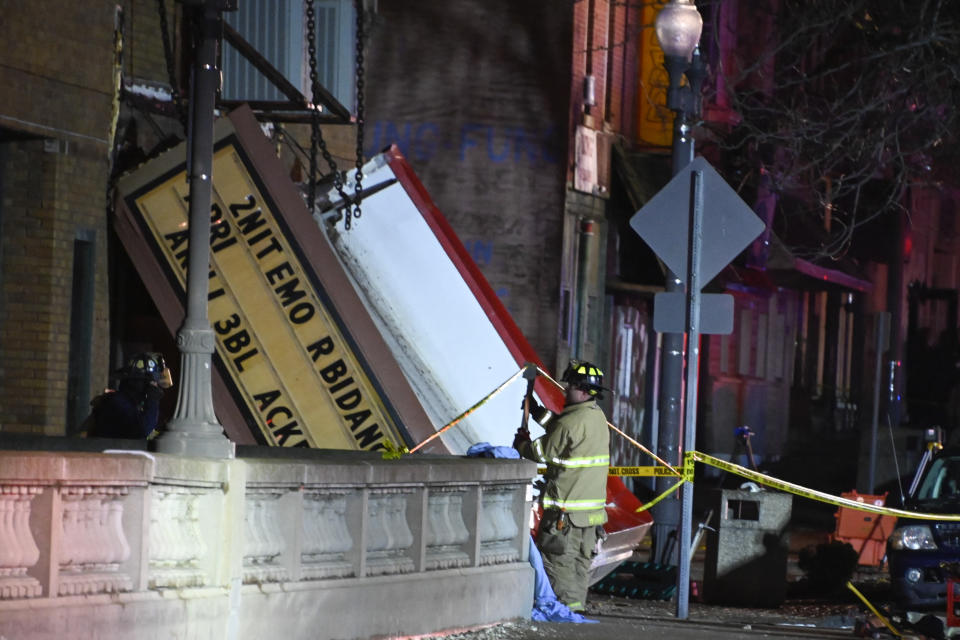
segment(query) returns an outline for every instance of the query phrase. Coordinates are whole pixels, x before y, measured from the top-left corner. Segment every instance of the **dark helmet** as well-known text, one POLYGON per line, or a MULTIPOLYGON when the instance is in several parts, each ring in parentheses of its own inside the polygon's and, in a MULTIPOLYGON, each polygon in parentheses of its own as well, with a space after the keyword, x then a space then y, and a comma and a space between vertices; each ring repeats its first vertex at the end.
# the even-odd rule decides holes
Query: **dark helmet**
POLYGON ((141 352, 136 354, 129 359, 124 367, 119 370, 120 375, 125 378, 143 379, 158 382, 166 365, 162 354, 158 353, 141 352))
POLYGON ((603 373, 601 369, 588 362, 583 362, 575 360, 571 360, 562 377, 562 381, 569 383, 570 385, 581 389, 592 396, 596 396, 602 391, 607 390, 603 385, 603 373))

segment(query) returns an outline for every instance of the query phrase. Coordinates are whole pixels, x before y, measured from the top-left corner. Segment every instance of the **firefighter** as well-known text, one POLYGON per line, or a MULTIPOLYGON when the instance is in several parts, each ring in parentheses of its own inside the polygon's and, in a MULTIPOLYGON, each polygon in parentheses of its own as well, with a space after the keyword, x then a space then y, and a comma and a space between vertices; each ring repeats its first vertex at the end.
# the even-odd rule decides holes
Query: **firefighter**
POLYGON ((584 611, 591 563, 597 552, 598 540, 605 536, 602 525, 608 520, 605 509, 607 477, 609 466, 609 434, 606 417, 597 403, 603 389, 603 372, 591 363, 572 360, 561 378, 566 387, 566 405, 559 416, 549 420, 544 418, 548 413, 537 404, 530 413, 547 430, 545 435, 532 442, 526 428, 518 429, 513 445, 524 457, 546 465, 540 500, 543 508, 536 541, 543 558, 544 567, 558 599, 574 611, 584 611))
POLYGON ((120 380, 117 391, 109 390, 97 397, 91 402, 92 412, 85 422, 88 437, 131 439, 148 439, 157 427, 159 415, 159 402, 164 390, 172 387, 172 375, 160 353, 137 353, 119 370, 120 380))

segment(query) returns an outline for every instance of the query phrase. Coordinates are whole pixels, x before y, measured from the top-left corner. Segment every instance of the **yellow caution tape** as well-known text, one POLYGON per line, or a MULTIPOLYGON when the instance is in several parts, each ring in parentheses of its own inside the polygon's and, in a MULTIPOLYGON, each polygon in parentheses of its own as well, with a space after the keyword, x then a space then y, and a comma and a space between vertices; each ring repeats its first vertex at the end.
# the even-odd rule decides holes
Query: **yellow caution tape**
POLYGON ((685 467, 691 467, 694 461, 701 462, 709 465, 741 476, 762 485, 825 503, 871 513, 923 520, 933 520, 960 521, 960 514, 934 514, 897 509, 876 505, 836 496, 771 477, 766 475, 697 451, 692 451, 685 454, 685 467))
POLYGON ((613 466, 609 467, 609 475, 614 476, 649 477, 674 477, 683 476, 683 467, 679 471, 672 467, 659 466, 613 466))
MULTIPOLYGON (((660 458, 608 421, 609 427, 661 464, 654 466, 611 466, 608 474, 612 476, 658 477, 678 477, 679 481, 636 511, 642 511, 648 509, 665 498, 686 482, 693 483, 695 462, 700 462, 734 474, 768 487, 836 506, 883 515, 926 520, 960 521, 960 514, 932 514, 885 507, 836 496, 772 477, 697 451, 689 451, 684 454, 684 465, 676 468, 660 458)), ((524 366, 489 394, 456 417, 429 437, 411 449, 396 446, 389 442, 385 443, 384 459, 395 459, 406 453, 413 453, 455 425, 504 389, 526 370, 524 366)), ((565 388, 538 366, 537 372, 559 388, 565 388)), ((543 473, 545 468, 541 467, 538 472, 543 473)))
POLYGON ((860 591, 856 589, 852 583, 848 581, 846 585, 867 607, 896 637, 903 637, 903 635, 872 605, 860 591))
POLYGON ((511 383, 523 374, 525 367, 519 370, 489 394, 467 409, 423 441, 411 449, 409 453, 415 452, 452 427, 484 404, 490 399, 499 393, 511 383))
POLYGON ((687 481, 685 479, 681 479, 665 491, 655 498, 645 503, 635 510, 637 513, 648 510, 665 498, 687 481))
POLYGON ((680 477, 683 475, 681 470, 679 470, 668 463, 645 447, 608 421, 607 424, 609 428, 616 432, 635 446, 639 448, 648 455, 653 458, 659 463, 665 467, 668 471, 665 475, 680 477))

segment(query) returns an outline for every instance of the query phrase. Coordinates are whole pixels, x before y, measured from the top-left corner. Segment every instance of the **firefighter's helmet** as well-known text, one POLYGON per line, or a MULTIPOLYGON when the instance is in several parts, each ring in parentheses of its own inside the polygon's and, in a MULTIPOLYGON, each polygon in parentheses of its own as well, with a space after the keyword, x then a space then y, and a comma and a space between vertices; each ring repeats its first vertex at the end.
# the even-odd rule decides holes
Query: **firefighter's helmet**
POLYGON ((144 352, 136 354, 129 359, 124 367, 118 370, 122 377, 127 378, 135 378, 146 379, 155 382, 159 382, 166 366, 163 356, 159 353, 153 353, 144 352))
POLYGON ((569 383, 570 385, 581 389, 592 396, 596 396, 602 391, 606 390, 603 384, 603 373, 601 369, 588 362, 583 362, 575 360, 571 360, 562 377, 562 381, 569 383))

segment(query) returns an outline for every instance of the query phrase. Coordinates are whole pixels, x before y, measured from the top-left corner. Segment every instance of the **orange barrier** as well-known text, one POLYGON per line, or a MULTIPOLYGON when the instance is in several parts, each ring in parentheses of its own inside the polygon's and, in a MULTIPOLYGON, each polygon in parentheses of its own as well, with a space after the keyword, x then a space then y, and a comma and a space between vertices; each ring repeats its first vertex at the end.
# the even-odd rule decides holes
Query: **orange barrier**
MULTIPOLYGON (((846 507, 839 507, 835 517, 838 523, 832 539, 848 543, 858 552, 858 565, 880 566, 884 563, 886 540, 892 532, 896 521, 895 516, 870 513, 846 507)), ((887 495, 867 495, 853 492, 842 493, 841 497, 861 503, 883 506, 887 495)))

